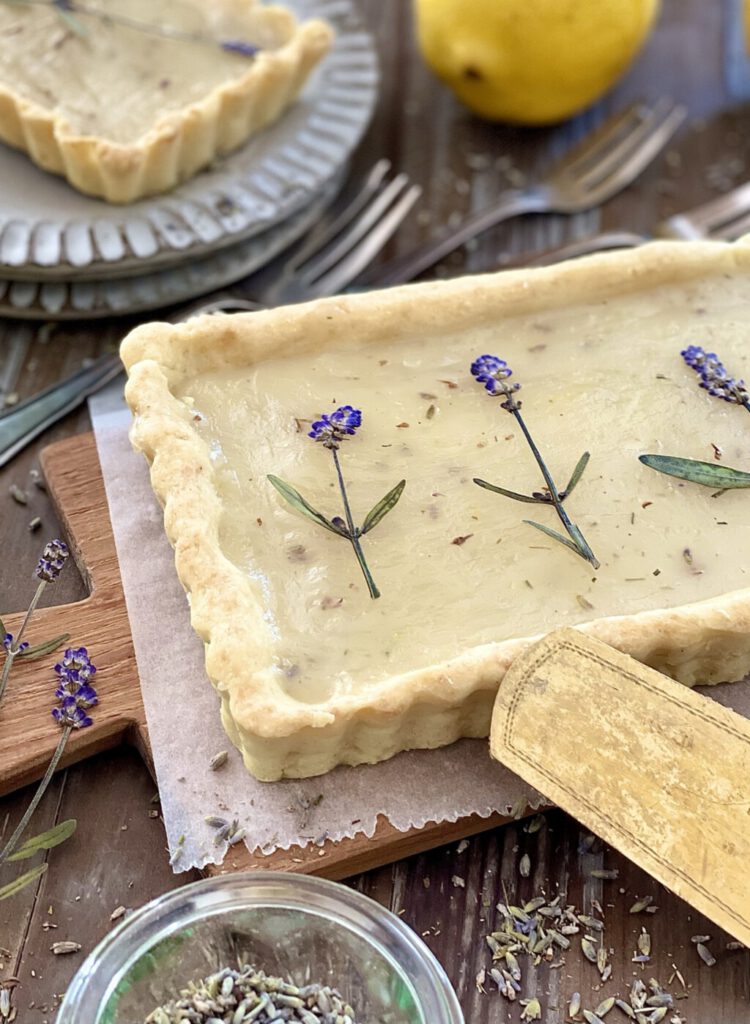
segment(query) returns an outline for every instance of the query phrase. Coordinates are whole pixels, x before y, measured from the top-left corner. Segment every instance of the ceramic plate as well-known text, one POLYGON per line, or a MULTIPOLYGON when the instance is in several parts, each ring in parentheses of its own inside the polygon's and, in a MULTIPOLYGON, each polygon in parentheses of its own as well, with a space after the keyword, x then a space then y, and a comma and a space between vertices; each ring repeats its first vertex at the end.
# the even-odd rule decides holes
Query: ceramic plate
POLYGON ((25 280, 0 279, 0 315, 25 319, 62 320, 90 319, 126 315, 182 303, 240 280, 262 267, 318 223, 326 208, 333 200, 343 180, 341 173, 303 208, 281 223, 244 241, 174 267, 117 279, 32 282, 25 280))
POLYGON ((322 17, 334 26, 337 36, 332 50, 314 72, 296 104, 276 123, 241 149, 170 193, 120 207, 76 193, 63 179, 40 170, 21 153, 0 144, 0 276, 8 280, 43 281, 120 277, 174 265, 237 243, 284 221, 303 207, 344 164, 369 123, 377 93, 377 63, 371 36, 366 32, 351 0, 286 0, 301 18, 322 17))

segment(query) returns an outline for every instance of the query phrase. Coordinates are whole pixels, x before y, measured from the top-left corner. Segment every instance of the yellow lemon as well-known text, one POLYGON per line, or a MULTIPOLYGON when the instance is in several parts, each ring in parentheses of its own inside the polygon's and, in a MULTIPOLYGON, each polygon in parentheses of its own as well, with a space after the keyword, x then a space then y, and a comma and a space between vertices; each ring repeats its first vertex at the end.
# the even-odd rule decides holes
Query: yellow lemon
POLYGON ((485 118, 528 124, 555 123, 588 106, 609 88, 625 70, 645 40, 658 12, 659 0, 415 0, 419 45, 429 65, 469 108, 485 118))

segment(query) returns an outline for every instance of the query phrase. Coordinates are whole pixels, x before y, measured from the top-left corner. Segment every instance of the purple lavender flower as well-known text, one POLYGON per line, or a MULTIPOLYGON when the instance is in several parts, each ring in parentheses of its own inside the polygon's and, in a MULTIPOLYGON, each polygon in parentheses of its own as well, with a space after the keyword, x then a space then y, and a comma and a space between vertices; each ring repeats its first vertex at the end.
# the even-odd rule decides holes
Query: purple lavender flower
POLYGON ((512 370, 505 361, 496 356, 486 354, 477 358, 471 365, 471 372, 478 382, 482 384, 491 396, 504 396, 505 400, 502 404, 502 408, 512 412, 514 408, 520 408, 521 404, 511 396, 521 388, 520 383, 515 382, 511 384, 506 383, 507 379, 512 376, 512 370))
POLYGON ((86 714, 85 710, 77 706, 74 698, 66 698, 61 707, 52 709, 52 715, 62 728, 70 727, 76 729, 86 728, 93 724, 93 720, 86 714))
POLYGON ((88 653, 85 647, 66 649, 62 660, 54 666, 54 671, 59 675, 61 684, 70 683, 77 685, 82 685, 96 672, 96 668, 88 657, 88 653))
POLYGON ((485 354, 477 358, 471 365, 471 374, 484 382, 484 377, 488 376, 494 379, 506 378, 512 375, 512 371, 509 367, 506 361, 501 359, 497 356, 485 354))
POLYGON ((741 405, 750 409, 750 397, 744 380, 731 377, 715 352, 706 352, 701 346, 691 345, 682 350, 681 354, 686 364, 697 372, 700 378, 699 386, 707 391, 711 395, 731 403, 741 405))
POLYGON ((73 699, 79 707, 87 708, 92 707, 98 704, 98 696, 96 690, 87 684, 78 685, 70 681, 66 681, 59 686, 55 692, 55 696, 62 702, 68 699, 73 699))
POLYGON ((362 412, 349 404, 338 408, 332 414, 322 414, 321 419, 314 422, 308 436, 314 440, 323 443, 326 448, 338 448, 341 441, 348 436, 352 436, 361 425, 362 421, 362 412))
POLYGON ((86 711, 98 704, 98 696, 96 690, 87 682, 97 669, 90 660, 85 647, 67 649, 61 662, 54 666, 60 683, 54 695, 61 703, 61 707, 53 709, 52 715, 62 727, 84 728, 92 724, 92 720, 86 715, 86 711))
POLYGON ((253 44, 240 40, 227 40, 220 43, 221 49, 227 52, 239 54, 240 56, 252 57, 256 56, 260 48, 253 44))
MULTIPOLYGON (((10 633, 6 633, 2 640, 2 645, 7 652, 11 650, 13 643, 13 635, 10 633)), ((20 653, 29 648, 29 643, 24 641, 18 647, 16 653, 20 653)))
POLYGON ((41 580, 48 583, 55 581, 62 570, 69 555, 68 546, 60 540, 56 539, 47 543, 39 560, 36 570, 36 576, 41 580))

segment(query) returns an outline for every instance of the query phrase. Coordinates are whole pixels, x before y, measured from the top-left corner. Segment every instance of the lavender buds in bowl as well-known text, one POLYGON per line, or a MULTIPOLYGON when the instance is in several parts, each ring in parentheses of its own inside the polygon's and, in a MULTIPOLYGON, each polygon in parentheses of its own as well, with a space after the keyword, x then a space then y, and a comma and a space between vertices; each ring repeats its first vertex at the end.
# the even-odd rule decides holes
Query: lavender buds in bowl
MULTIPOLYGON (((398 918, 373 901, 344 886, 316 878, 272 872, 261 872, 207 879, 163 895, 125 920, 102 941, 75 975, 59 1011, 58 1024, 142 1024, 160 1009, 170 1023, 169 1008, 182 992, 222 974, 222 981, 250 965, 257 976, 275 976, 296 989, 339 993, 342 1003, 354 1010, 354 1020, 368 1024, 464 1024, 459 1004, 444 972, 422 941, 398 918)), ((306 1011, 321 1024, 327 1024, 325 1004, 306 1011)), ((236 1006, 228 1018, 222 1010, 214 1019, 232 1021, 236 1006)), ((264 1010, 255 1012, 262 1022, 264 1010)))

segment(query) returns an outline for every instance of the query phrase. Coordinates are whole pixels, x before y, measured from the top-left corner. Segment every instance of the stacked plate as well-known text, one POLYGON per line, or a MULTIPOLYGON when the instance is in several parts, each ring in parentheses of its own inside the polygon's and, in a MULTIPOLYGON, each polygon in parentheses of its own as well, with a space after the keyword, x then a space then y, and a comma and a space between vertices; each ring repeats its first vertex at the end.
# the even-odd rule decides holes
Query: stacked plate
POLYGON ((310 78, 297 103, 277 122, 241 149, 172 192, 120 207, 75 192, 66 182, 35 167, 24 155, 0 145, 0 315, 58 320, 102 317, 148 310, 188 300, 253 273, 312 227, 341 184, 347 160, 370 121, 377 93, 377 62, 372 41, 350 0, 286 0, 300 18, 323 17, 336 31, 335 46, 310 78))

